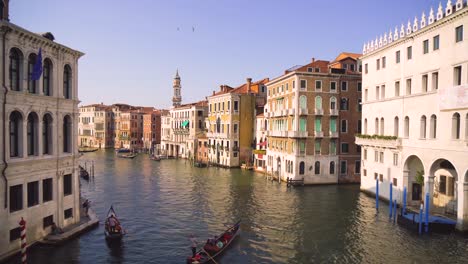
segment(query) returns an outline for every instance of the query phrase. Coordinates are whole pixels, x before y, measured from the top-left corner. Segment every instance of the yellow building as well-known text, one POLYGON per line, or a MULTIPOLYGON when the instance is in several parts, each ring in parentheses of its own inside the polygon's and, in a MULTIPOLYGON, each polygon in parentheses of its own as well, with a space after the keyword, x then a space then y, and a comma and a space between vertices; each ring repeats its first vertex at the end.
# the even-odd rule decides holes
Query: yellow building
POLYGON ((247 78, 247 82, 237 88, 233 88, 226 85, 220 86, 220 91, 214 93, 208 97, 208 116, 207 120, 209 153, 208 158, 210 163, 228 167, 238 167, 243 163, 248 164, 252 164, 253 160, 252 153, 252 147, 255 143, 254 136, 255 138, 254 124, 256 114, 263 112, 263 107, 266 101, 266 89, 265 85, 269 80, 268 78, 252 83, 251 78, 247 78))

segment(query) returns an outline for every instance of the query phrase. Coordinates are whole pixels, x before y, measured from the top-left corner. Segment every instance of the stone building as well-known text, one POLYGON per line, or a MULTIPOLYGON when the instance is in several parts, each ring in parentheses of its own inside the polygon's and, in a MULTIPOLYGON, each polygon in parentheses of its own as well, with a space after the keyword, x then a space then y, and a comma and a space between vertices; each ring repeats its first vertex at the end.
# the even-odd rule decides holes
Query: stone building
POLYGON ((153 152, 156 146, 161 143, 161 113, 166 110, 154 110, 146 112, 143 116, 143 141, 144 149, 148 151, 153 152))
POLYGON ((364 67, 363 78, 364 99, 363 104, 363 135, 356 137, 356 143, 363 147, 362 164, 361 190, 375 194, 376 184, 381 186, 379 196, 389 199, 389 184, 393 185, 395 197, 401 202, 403 188, 407 189, 408 195, 407 200, 409 205, 418 206, 427 192, 430 196, 431 213, 442 214, 450 214, 457 219, 457 229, 468 230, 468 41, 466 33, 468 26, 468 8, 465 0, 448 1, 446 6, 439 5, 438 10, 431 9, 427 17, 424 12, 420 19, 393 29, 376 40, 364 45, 362 63, 364 67))
POLYGON ((210 147, 209 154, 209 159, 210 163, 228 167, 238 167, 243 163, 253 165, 252 147, 255 143, 254 139, 255 135, 254 127, 256 114, 263 112, 263 107, 266 100, 266 89, 265 85, 268 81, 268 78, 252 83, 251 78, 247 78, 247 82, 237 88, 233 88, 223 84, 218 92, 214 92, 211 96, 207 97, 209 108, 208 121, 207 125, 208 131, 207 135, 210 147))
POLYGON ((31 32, 10 22, 9 17, 8 0, 0 1, 0 28, 2 40, 0 45, 2 50, 1 70, 4 74, 0 76, 2 84, 5 89, 0 95, 3 106, 0 110, 2 128, 0 134, 4 140, 0 140, 0 165, 2 174, 0 181, 0 260, 20 249, 20 231, 18 223, 22 217, 27 223, 26 236, 30 245, 50 233, 53 221, 62 228, 78 223, 80 219, 80 192, 79 188, 77 135, 78 127, 78 60, 84 54, 54 41, 54 36, 50 33, 40 34, 31 32), (42 59, 42 73, 34 70, 38 59, 42 59))
POLYGON ((102 104, 96 104, 79 107, 78 140, 79 147, 114 148, 114 114, 111 107, 100 103, 102 104))
POLYGON ((255 148, 253 149, 254 161, 254 170, 261 172, 266 172, 266 165, 267 157, 266 153, 267 145, 267 130, 268 132, 267 120, 263 113, 256 115, 255 132, 255 148))
POLYGON ((317 184, 347 182, 359 182, 360 164, 360 149, 354 143, 354 134, 359 133, 361 82, 360 64, 358 60, 360 54, 348 53, 341 53, 333 62, 312 59, 312 62, 304 66, 297 66, 285 71, 285 74, 267 83, 268 95, 267 104, 265 108, 265 115, 268 121, 267 168, 268 172, 283 180, 287 178, 299 179, 304 178, 306 184, 317 184))

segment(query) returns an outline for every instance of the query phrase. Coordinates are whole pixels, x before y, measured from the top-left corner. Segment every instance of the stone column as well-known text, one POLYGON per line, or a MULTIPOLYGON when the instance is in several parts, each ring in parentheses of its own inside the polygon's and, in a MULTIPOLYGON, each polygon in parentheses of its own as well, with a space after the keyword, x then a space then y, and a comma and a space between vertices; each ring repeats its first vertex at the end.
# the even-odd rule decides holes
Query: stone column
POLYGON ((433 202, 434 184, 434 180, 435 176, 434 175, 430 175, 426 177, 425 178, 425 190, 424 195, 422 198, 425 202, 425 196, 428 191, 429 194, 430 212, 434 211, 433 210, 433 202))
POLYGON ((467 231, 468 229, 468 182, 459 181, 458 187, 457 190, 458 194, 457 205, 457 221, 456 228, 461 231, 467 231))

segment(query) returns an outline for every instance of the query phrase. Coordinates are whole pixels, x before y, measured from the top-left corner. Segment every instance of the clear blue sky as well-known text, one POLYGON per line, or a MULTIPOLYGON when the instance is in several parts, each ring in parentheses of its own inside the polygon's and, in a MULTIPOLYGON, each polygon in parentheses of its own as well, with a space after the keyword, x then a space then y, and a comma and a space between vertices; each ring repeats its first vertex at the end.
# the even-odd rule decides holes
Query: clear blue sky
POLYGON ((255 80, 266 77, 274 78, 282 74, 284 70, 292 66, 309 62, 311 58, 331 60, 341 51, 362 52, 363 43, 400 25, 421 16, 423 10, 428 14, 431 5, 436 9, 439 1, 429 0, 355 0, 264 1, 244 0, 229 1, 217 0, 194 0, 190 1, 174 0, 161 1, 145 0, 10 0, 10 21, 33 32, 53 32, 57 42, 86 53, 79 61, 79 97, 83 104, 103 102, 107 104, 123 102, 135 105, 153 106, 159 108, 171 106, 172 80, 178 67, 181 76, 183 104, 202 99, 223 84, 234 86, 242 84, 248 76, 255 80))

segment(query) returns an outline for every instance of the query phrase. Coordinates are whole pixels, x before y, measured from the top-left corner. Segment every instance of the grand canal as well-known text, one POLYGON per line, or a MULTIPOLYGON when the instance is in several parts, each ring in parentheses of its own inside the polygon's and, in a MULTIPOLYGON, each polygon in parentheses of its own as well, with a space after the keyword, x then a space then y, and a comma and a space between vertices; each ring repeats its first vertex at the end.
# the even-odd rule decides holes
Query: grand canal
POLYGON ((164 160, 160 162, 150 161, 146 155, 141 155, 132 160, 118 159, 111 150, 85 154, 81 160, 95 160, 95 180, 88 182, 82 181, 82 195, 92 201, 92 208, 101 220, 100 226, 58 248, 36 247, 29 252, 30 263, 184 263, 186 256, 190 253, 188 235, 193 232, 201 242, 225 229, 226 224, 242 219, 241 234, 231 248, 219 259, 219 263, 468 263, 468 239, 458 234, 446 235, 428 235, 420 236, 389 222, 387 209, 383 205, 379 214, 375 212, 373 199, 359 192, 359 186, 320 186, 288 189, 285 184, 267 181, 263 175, 237 169, 230 170, 215 168, 193 168, 186 160, 164 160), (111 204, 113 204, 128 234, 120 247, 109 247, 104 240, 102 220, 111 204))

